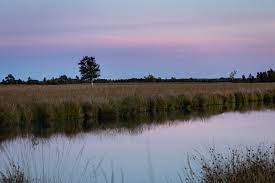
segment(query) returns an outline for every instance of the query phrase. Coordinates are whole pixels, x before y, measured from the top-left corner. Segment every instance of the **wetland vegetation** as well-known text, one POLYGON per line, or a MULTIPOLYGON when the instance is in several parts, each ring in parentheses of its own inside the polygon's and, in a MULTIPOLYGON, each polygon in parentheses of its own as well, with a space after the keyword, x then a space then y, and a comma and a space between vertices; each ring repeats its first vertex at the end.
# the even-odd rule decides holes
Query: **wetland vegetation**
POLYGON ((191 161, 195 161, 200 168, 200 171, 193 170, 191 165, 186 168, 186 172, 182 178, 180 174, 181 179, 189 183, 214 183, 218 182, 223 183, 271 183, 275 182, 275 145, 260 144, 259 146, 253 147, 240 147, 233 149, 228 149, 228 153, 221 153, 215 150, 215 148, 210 148, 209 153, 210 155, 208 159, 203 155, 199 155, 192 156, 191 161))
MULTIPOLYGON (((124 182, 124 174, 122 170, 120 179, 115 178, 117 171, 112 168, 110 173, 101 166, 101 160, 91 171, 86 162, 82 172, 74 172, 79 161, 89 156, 82 157, 82 148, 80 153, 70 156, 69 153, 79 148, 77 144, 73 149, 67 150, 66 155, 58 153, 55 158, 51 152, 52 141, 50 142, 48 160, 49 164, 48 171, 44 169, 45 158, 43 140, 54 139, 59 135, 76 140, 79 134, 93 135, 97 134, 109 136, 120 134, 126 135, 127 139, 131 136, 141 135, 162 125, 167 127, 194 120, 203 121, 209 119, 213 116, 228 112, 239 112, 254 111, 274 108, 275 100, 275 83, 271 83, 274 78, 274 70, 258 73, 256 79, 251 76, 249 78, 235 79, 236 71, 232 72, 229 78, 209 80, 197 80, 192 79, 182 80, 174 78, 164 80, 150 75, 142 79, 124 80, 103 80, 97 79, 100 75, 100 67, 95 61, 95 57, 83 57, 79 64, 80 68, 81 78, 72 79, 65 76, 50 80, 36 81, 29 78, 27 82, 15 79, 12 75, 8 75, 0 86, 0 156, 4 164, 0 165, 0 183, 76 182, 87 182, 87 180, 76 179, 89 172, 87 176, 83 176, 91 182, 116 182, 120 180, 124 182), (3 144, 8 144, 7 147, 18 147, 21 151, 31 141, 31 147, 26 149, 26 155, 19 155, 17 160, 13 160, 14 150, 8 152, 3 144), (71 174, 61 170, 66 167, 65 163, 73 164, 71 174), (75 163, 70 159, 61 163, 60 157, 77 158, 75 163), (57 167, 55 174, 51 174, 50 170, 57 167), (33 162, 36 154, 38 157, 37 162, 33 162), (32 168, 30 162, 38 164, 32 168), (9 142, 19 142, 19 144, 9 144, 9 142), (30 169, 34 169, 36 174, 32 173, 30 169), (102 178, 98 181, 98 173, 102 178), (20 142, 20 138, 27 141, 20 142), (19 147, 21 142, 24 147, 19 147), (59 164, 53 165, 56 161, 59 164), (62 171, 63 175, 59 175, 62 171)), ((211 147, 209 158, 201 154, 188 159, 185 171, 180 173, 173 182, 201 182, 205 183, 220 182, 228 183, 251 182, 274 182, 275 164, 274 146, 267 147, 263 145, 255 149, 249 147, 242 151, 238 149, 229 150, 229 155, 218 153, 211 147), (197 165, 195 169, 192 165, 197 165)), ((153 168, 148 154, 149 174, 149 182, 155 182, 153 168)), ((204 133, 194 125, 194 132, 200 131, 199 135, 192 134, 193 139, 204 141, 205 137, 200 139, 204 133)), ((109 148, 109 146, 98 140, 94 140, 95 146, 99 142, 99 148, 109 148)), ((126 160, 128 155, 123 150, 119 150, 126 160)), ((178 138, 172 138, 169 143, 174 142, 181 142, 178 138)), ((156 139, 163 141, 172 137, 162 138, 163 134, 156 139)), ((177 133, 178 128, 173 128, 172 134, 177 133)), ((212 127, 206 134, 211 135, 212 127)), ((62 145, 60 151, 64 153, 64 149, 62 145)), ((136 175, 130 178, 135 181, 136 175)), ((129 144, 125 147, 127 153, 129 144)), ((62 138, 57 143, 63 142, 62 138)), ((185 131, 186 135, 191 132, 185 131)), ((133 161, 132 157, 128 161, 133 161)), ((183 139, 191 141, 192 139, 183 139)))
MULTIPOLYGON (((270 145, 262 143, 260 145, 252 147, 253 146, 242 146, 232 149, 228 149, 228 153, 219 152, 213 147, 209 148, 208 155, 199 153, 187 157, 187 163, 182 167, 186 167, 180 172, 177 173, 178 177, 171 179, 176 183, 214 183, 218 182, 223 183, 273 183, 275 180, 275 145, 270 145)), ((6 170, 0 172, 0 183, 39 183, 50 182, 57 183, 61 181, 62 174, 55 177, 46 177, 47 173, 45 172, 39 173, 34 176, 25 170, 12 159, 7 155, 6 170)), ((101 162, 97 162, 90 171, 87 165, 82 173, 92 172, 89 181, 97 183, 100 179, 98 177, 103 176, 106 183, 124 182, 125 176, 121 169, 121 175, 115 175, 112 168, 111 172, 105 172, 101 166, 101 162), (119 181, 115 181, 115 177, 119 176, 119 181)), ((74 174, 71 179, 67 179, 69 182, 73 180, 79 182, 81 181, 81 178, 77 181, 76 177, 82 177, 74 174)), ((62 163, 59 159, 56 166, 62 169, 62 163)), ((2 146, 1 153, 7 153, 2 146)), ((29 170, 35 167, 26 167, 29 170)), ((76 161, 81 160, 79 156, 76 161)), ((27 160, 21 159, 22 162, 27 160)), ((28 166, 32 166, 31 165, 27 163, 28 166)))
POLYGON ((173 183, 275 183, 275 23, 275 0, 248 0, 242 1, 211 0, 200 1, 184 0, 164 1, 90 0, 70 1, 0 0, 0 183, 173 183))
POLYGON ((79 85, 46 85, 40 86, 36 85, 26 86, 9 85, 0 87, 0 125, 1 129, 29 128, 35 127, 47 129, 65 125, 66 127, 66 122, 73 121, 76 126, 89 126, 101 121, 131 119, 138 118, 142 114, 153 116, 159 113, 167 112, 169 113, 178 111, 185 112, 197 111, 212 106, 222 106, 222 108, 233 108, 254 103, 271 104, 275 102, 275 83, 204 83, 151 83, 149 84, 98 84, 94 87, 85 84, 79 85))
POLYGON ((168 124, 173 124, 177 121, 187 122, 196 119, 205 120, 213 116, 218 115, 222 113, 229 112, 238 112, 245 113, 251 111, 258 111, 270 109, 271 110, 275 108, 274 104, 265 104, 261 102, 254 102, 241 105, 233 105, 227 106, 217 105, 205 107, 196 110, 190 111, 181 111, 159 112, 155 114, 145 113, 141 113, 130 119, 109 119, 97 121, 89 121, 81 119, 75 120, 60 120, 54 123, 52 127, 48 128, 44 128, 40 126, 35 125, 29 126, 29 128, 24 127, 20 127, 11 129, 1 129, 0 138, 0 143, 8 139, 12 139, 18 137, 25 137, 30 135, 34 135, 36 137, 43 138, 47 139, 56 134, 62 134, 68 137, 72 137, 76 136, 80 133, 100 133, 100 132, 113 130, 117 133, 124 133, 136 135, 141 134, 146 130, 153 129, 155 125, 168 124))

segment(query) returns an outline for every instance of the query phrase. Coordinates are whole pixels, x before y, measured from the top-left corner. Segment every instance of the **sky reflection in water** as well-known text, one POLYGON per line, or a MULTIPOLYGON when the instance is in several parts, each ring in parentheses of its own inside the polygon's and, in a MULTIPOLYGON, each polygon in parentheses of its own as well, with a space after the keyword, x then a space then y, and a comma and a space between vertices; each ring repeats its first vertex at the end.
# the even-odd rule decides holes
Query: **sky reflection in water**
MULTIPOLYGON (((10 154, 14 157, 22 156, 29 157, 29 162, 35 162, 37 170, 42 169, 41 160, 44 159, 47 175, 53 176, 57 174, 58 165, 60 166, 59 170, 63 176, 62 180, 67 180, 72 179, 66 175, 73 173, 74 180, 80 180, 84 182, 90 179, 88 174, 99 161, 103 160, 101 165, 106 174, 110 177, 112 165, 114 168, 115 179, 120 182, 121 168, 127 182, 165 182, 166 176, 175 180, 179 171, 184 167, 187 153, 192 154, 197 151, 201 153, 206 153, 209 147, 215 146, 219 151, 224 151, 230 147, 234 147, 256 145, 262 142, 271 143, 275 143, 275 135, 274 131, 275 125, 275 112, 270 110, 264 111, 241 113, 233 112, 217 115, 204 120, 195 119, 187 122, 176 121, 168 124, 156 125, 151 128, 146 128, 142 133, 132 134, 126 131, 122 133, 118 133, 114 130, 97 132, 97 133, 80 134, 72 138, 70 138, 60 135, 56 135, 47 140, 42 141, 38 139, 38 145, 32 147, 33 141, 28 138, 17 138, 13 140, 7 141, 4 144, 10 154), (88 160, 90 161, 87 170, 83 173, 84 167, 88 160), (85 176, 79 176, 82 172, 85 176), (42 148, 44 157, 42 159, 42 148), (76 157, 80 154, 80 158, 76 157)), ((102 175, 102 170, 98 169, 98 174, 102 175)), ((100 176, 99 182, 104 180, 100 176)))

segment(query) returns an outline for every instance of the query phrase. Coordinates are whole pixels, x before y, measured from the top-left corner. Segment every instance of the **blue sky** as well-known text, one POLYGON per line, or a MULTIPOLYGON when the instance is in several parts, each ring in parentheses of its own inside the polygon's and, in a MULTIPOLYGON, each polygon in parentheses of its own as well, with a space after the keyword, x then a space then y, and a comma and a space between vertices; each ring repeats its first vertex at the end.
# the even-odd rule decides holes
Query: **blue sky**
POLYGON ((0 0, 0 79, 9 73, 25 79, 29 76, 40 79, 44 77, 51 77, 66 74, 73 77, 78 74, 77 63, 82 56, 86 55, 95 57, 102 68, 102 78, 120 78, 141 77, 150 73, 162 77, 217 77, 226 76, 233 70, 237 70, 239 74, 247 74, 275 67, 275 1, 271 0, 187 0, 142 0, 138 1, 118 0, 81 0, 77 1, 69 0, 0 0))

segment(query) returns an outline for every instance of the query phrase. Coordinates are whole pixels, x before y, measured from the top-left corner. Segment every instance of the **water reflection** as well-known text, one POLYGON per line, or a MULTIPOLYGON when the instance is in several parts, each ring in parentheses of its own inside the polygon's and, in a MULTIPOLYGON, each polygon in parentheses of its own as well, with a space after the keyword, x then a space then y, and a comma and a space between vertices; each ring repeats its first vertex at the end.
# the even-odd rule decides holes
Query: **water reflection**
POLYGON ((183 122, 200 120, 201 121, 207 121, 207 119, 214 115, 221 114, 225 112, 232 112, 236 111, 241 112, 258 111, 256 110, 273 109, 275 106, 273 105, 265 105, 262 103, 254 103, 247 105, 239 105, 223 106, 219 105, 215 106, 201 108, 195 111, 167 112, 163 113, 151 114, 144 113, 139 115, 134 118, 130 119, 126 119, 103 121, 105 120, 94 122, 89 122, 89 125, 82 125, 81 119, 78 121, 60 121, 59 125, 53 128, 47 129, 40 129, 34 127, 30 129, 15 129, 6 131, 4 130, 0 130, 0 143, 6 140, 10 140, 18 136, 23 137, 51 138, 53 136, 57 134, 61 134, 67 136, 68 138, 72 138, 80 133, 88 133, 103 134, 105 133, 109 135, 112 133, 114 134, 118 134, 122 133, 132 135, 136 135, 155 128, 160 125, 173 125, 175 121, 179 121, 183 122))
MULTIPOLYGON (((210 109, 194 113, 169 114, 165 114, 157 120, 146 119, 141 122, 137 120, 132 122, 105 122, 89 130, 75 131, 69 131, 58 133, 51 131, 40 133, 23 133, 8 140, 3 141, 2 144, 12 159, 16 159, 24 167, 30 166, 29 171, 32 175, 41 174, 43 166, 45 170, 46 177, 56 177, 64 182, 71 180, 83 183, 95 178, 100 182, 104 182, 105 176, 109 179, 114 171, 116 182, 121 182, 121 168, 126 182, 150 182, 153 180, 156 182, 166 182, 166 178, 175 180, 177 176, 177 172, 181 170, 186 162, 186 157, 187 153, 198 152, 204 154, 210 146, 215 146, 218 151, 222 151, 231 147, 246 146, 258 144, 262 142, 271 143, 275 143, 274 123, 275 115, 274 110, 264 108, 257 106, 250 107, 236 112, 217 108, 217 110, 210 109), (96 167, 100 164, 100 168, 96 167)), ((0 159, 5 159, 5 154, 1 152, 0 159)), ((4 164, 0 164, 0 169, 4 167, 4 164)))

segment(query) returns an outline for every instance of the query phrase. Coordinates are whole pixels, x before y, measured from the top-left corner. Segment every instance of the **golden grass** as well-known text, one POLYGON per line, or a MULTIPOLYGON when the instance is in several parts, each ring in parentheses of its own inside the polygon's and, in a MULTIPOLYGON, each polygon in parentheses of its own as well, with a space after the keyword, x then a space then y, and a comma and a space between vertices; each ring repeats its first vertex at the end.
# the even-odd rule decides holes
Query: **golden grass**
POLYGON ((44 128, 54 126, 47 121, 56 121, 57 119, 72 120, 82 118, 92 118, 95 120, 125 118, 126 117, 134 118, 138 113, 145 112, 153 113, 158 112, 165 112, 181 110, 194 110, 205 106, 214 105, 221 105, 228 106, 234 104, 242 104, 255 101, 274 103, 275 99, 275 83, 174 83, 145 83, 143 84, 97 84, 92 88, 90 84, 70 85, 16 85, 0 86, 0 127, 25 126, 29 126, 35 121, 39 121, 39 126, 44 128))
POLYGON ((143 84, 98 84, 92 88, 89 84, 69 85, 20 85, 0 86, 0 103, 17 104, 38 102, 62 102, 66 101, 89 102, 92 100, 119 99, 131 96, 151 97, 152 96, 176 96, 183 95, 192 96, 198 94, 220 94, 225 95, 240 92, 262 92, 275 89, 275 83, 200 83, 147 83, 143 84))

